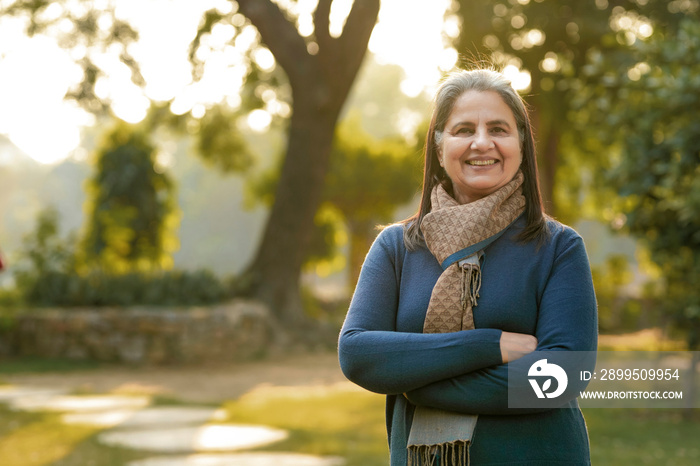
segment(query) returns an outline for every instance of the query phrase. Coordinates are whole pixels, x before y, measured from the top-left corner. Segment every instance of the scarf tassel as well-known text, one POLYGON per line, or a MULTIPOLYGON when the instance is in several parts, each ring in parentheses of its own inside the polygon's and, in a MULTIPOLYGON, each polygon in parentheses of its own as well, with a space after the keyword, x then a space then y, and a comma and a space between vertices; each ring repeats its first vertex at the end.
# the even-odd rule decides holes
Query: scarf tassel
POLYGON ((461 264, 462 276, 462 282, 461 299, 462 309, 466 310, 468 306, 473 308, 477 306, 477 298, 478 298, 481 285, 481 273, 479 263, 464 262, 466 263, 461 264))
POLYGON ((459 466, 468 466, 470 463, 470 451, 469 453, 470 442, 459 441, 450 443, 437 445, 430 445, 410 446, 408 450, 408 466, 446 466, 450 465, 459 466))

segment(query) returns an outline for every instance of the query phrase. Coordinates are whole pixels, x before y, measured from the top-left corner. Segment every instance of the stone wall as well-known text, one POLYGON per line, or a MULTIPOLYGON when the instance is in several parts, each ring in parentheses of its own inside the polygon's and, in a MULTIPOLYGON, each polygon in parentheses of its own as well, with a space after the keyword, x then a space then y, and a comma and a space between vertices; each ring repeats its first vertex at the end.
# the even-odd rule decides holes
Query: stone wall
POLYGON ((275 340, 274 326, 267 308, 256 302, 237 300, 221 305, 208 307, 180 309, 148 308, 118 309, 114 308, 94 309, 43 309, 19 314, 14 323, 0 332, 0 352, 10 356, 34 356, 52 358, 85 359, 132 364, 155 364, 246 361, 263 355, 275 340))

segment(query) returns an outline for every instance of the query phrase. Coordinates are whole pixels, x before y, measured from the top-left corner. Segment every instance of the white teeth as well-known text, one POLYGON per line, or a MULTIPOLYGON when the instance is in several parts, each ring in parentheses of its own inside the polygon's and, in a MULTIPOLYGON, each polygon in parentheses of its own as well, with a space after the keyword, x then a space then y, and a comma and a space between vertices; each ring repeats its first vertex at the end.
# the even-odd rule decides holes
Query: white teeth
POLYGON ((467 161, 466 163, 472 165, 481 166, 492 165, 496 163, 496 160, 475 160, 471 161, 467 161))

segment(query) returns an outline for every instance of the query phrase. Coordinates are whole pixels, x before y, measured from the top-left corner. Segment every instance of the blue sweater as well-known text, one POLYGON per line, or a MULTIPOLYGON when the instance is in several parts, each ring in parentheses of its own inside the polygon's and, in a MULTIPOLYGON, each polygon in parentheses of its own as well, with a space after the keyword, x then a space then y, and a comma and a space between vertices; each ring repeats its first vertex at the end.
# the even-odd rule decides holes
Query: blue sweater
POLYGON ((477 306, 474 310, 475 329, 443 334, 423 334, 422 329, 433 286, 442 272, 440 265, 427 248, 408 252, 403 242, 403 225, 393 225, 381 231, 367 255, 339 340, 339 357, 342 370, 348 379, 371 391, 387 395, 386 416, 392 466, 407 465, 406 446, 415 406, 422 405, 462 413, 480 414, 470 451, 472 465, 570 466, 590 464, 586 425, 575 398, 563 400, 569 409, 527 410, 508 409, 507 388, 508 365, 502 363, 499 340, 502 331, 530 334, 538 338, 537 351, 518 360, 529 365, 538 360, 538 351, 594 351, 597 346, 597 308, 588 260, 582 239, 575 230, 548 219, 549 240, 538 249, 535 243, 521 243, 515 238, 525 225, 522 216, 497 240, 486 249, 482 266, 482 286, 477 306))

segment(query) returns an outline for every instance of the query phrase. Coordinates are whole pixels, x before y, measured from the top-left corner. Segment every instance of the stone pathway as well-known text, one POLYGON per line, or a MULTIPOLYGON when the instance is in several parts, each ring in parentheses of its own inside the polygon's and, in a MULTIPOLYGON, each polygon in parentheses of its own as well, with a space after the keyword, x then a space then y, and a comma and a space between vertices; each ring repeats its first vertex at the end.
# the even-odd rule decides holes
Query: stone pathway
POLYGON ((121 447, 154 452, 189 453, 204 452, 222 452, 256 448, 284 440, 288 437, 288 433, 282 430, 269 428, 264 426, 217 424, 205 424, 207 425, 179 426, 144 430, 136 429, 109 431, 103 433, 98 436, 99 441, 105 445, 121 447))
POLYGON ((127 466, 246 466, 342 466, 345 462, 339 458, 321 458, 309 455, 286 453, 241 453, 235 454, 207 455, 203 454, 177 457, 158 457, 132 462, 127 466))
POLYGON ((289 435, 286 431, 265 426, 226 424, 216 422, 226 418, 223 410, 190 406, 173 406, 152 407, 150 396, 104 395, 66 395, 67 389, 45 389, 37 386, 0 386, 0 403, 6 403, 12 410, 62 412, 62 422, 69 424, 82 424, 104 429, 98 436, 98 441, 104 444, 169 455, 150 458, 132 462, 125 466, 340 466, 346 462, 340 458, 271 452, 235 453, 238 451, 261 447, 286 439, 289 435))

